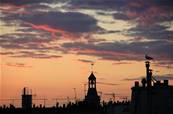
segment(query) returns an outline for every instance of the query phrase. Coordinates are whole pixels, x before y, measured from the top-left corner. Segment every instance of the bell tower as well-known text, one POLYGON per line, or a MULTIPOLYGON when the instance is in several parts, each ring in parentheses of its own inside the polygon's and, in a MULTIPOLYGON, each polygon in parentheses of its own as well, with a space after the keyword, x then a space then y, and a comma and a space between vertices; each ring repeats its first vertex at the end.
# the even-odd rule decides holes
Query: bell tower
POLYGON ((93 89, 91 88, 96 89, 96 78, 93 73, 94 72, 92 72, 88 79, 88 89, 93 89))
POLYGON ((100 98, 97 93, 96 82, 96 78, 93 72, 93 70, 88 78, 88 91, 86 96, 85 97, 85 101, 88 105, 93 106, 99 106, 100 102, 100 98))

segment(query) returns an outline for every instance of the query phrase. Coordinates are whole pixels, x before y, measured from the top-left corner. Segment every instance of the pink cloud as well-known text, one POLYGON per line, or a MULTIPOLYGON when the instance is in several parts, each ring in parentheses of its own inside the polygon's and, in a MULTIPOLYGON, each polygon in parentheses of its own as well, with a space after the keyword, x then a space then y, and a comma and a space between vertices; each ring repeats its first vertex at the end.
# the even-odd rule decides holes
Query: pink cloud
POLYGON ((3 4, 1 5, 0 6, 0 11, 4 12, 2 13, 6 13, 19 14, 29 14, 29 12, 24 9, 28 7, 25 5, 17 5, 7 4, 3 4))
POLYGON ((58 35, 56 34, 59 34, 61 38, 68 39, 76 39, 77 35, 74 34, 63 30, 62 29, 54 28, 53 28, 48 25, 38 25, 26 22, 24 23, 30 26, 34 29, 41 30, 51 33, 52 38, 57 38, 58 35))
POLYGON ((125 15, 126 15, 131 19, 137 19, 139 25, 144 26, 151 26, 158 21, 155 20, 161 18, 165 17, 168 17, 172 15, 172 11, 170 7, 168 7, 156 4, 156 3, 150 0, 144 0, 134 1, 132 0, 131 2, 127 2, 126 6, 124 7, 124 11, 125 15))

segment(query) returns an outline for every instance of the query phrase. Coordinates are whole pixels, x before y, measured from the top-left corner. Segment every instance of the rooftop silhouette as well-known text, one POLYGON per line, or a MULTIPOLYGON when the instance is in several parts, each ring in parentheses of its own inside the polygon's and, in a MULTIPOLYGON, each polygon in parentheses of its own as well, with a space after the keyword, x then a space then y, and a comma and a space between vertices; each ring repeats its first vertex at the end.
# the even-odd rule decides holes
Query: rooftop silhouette
POLYGON ((27 114, 91 114, 89 113, 96 114, 166 114, 172 114, 173 112, 173 86, 169 85, 169 80, 164 80, 162 83, 160 80, 156 80, 153 76, 152 74, 152 70, 150 67, 151 60, 154 58, 148 56, 147 55, 145 64, 146 70, 146 77, 141 79, 141 85, 137 80, 132 88, 131 101, 125 100, 121 101, 115 101, 115 93, 109 93, 109 95, 113 95, 114 98, 108 102, 102 101, 104 102, 101 102, 101 98, 98 94, 97 89, 97 79, 95 75, 92 70, 88 78, 88 88, 87 93, 85 96, 84 100, 79 101, 76 97, 76 88, 73 88, 75 93, 75 102, 70 102, 70 101, 66 104, 60 105, 57 98, 56 101, 56 105, 55 105, 51 107, 47 107, 44 105, 46 104, 37 106, 31 101, 33 101, 33 97, 32 93, 29 88, 24 87, 23 90, 21 97, 22 101, 21 102, 21 108, 17 108, 13 105, 11 103, 9 107, 8 107, 4 105, 0 107, 0 113, 3 114, 20 114, 18 113, 27 114))

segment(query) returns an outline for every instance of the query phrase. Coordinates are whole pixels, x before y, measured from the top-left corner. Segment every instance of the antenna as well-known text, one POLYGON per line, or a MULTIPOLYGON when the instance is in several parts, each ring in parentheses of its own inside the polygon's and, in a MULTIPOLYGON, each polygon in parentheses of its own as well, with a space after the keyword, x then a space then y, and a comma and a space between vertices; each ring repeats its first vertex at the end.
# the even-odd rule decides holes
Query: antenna
POLYGON ((112 99, 115 103, 115 99, 116 95, 117 95, 119 94, 111 93, 106 93, 103 95, 109 95, 113 97, 109 99, 112 99))
POLYGON ((86 91, 86 85, 88 84, 84 83, 84 94, 86 97, 87 92, 86 94, 87 89, 86 91))
POLYGON ((75 96, 74 97, 76 103, 77 101, 77 95, 76 88, 72 88, 74 89, 74 94, 75 96))

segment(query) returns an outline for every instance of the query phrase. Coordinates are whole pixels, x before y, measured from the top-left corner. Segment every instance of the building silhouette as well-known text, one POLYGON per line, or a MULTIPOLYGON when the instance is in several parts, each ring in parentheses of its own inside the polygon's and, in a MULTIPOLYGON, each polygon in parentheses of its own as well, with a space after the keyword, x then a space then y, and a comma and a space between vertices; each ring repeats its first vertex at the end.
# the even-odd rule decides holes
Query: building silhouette
POLYGON ((93 72, 91 72, 90 76, 88 78, 88 91, 86 96, 85 97, 85 102, 91 106, 96 106, 100 105, 100 98, 97 93, 96 82, 96 78, 93 72))
POLYGON ((148 61, 147 60, 145 64, 146 66, 146 78, 143 78, 141 81, 141 86, 138 81, 136 81, 134 87, 132 87, 132 91, 131 106, 132 106, 131 110, 132 110, 131 114, 173 114, 173 86, 170 86, 168 80, 161 81, 154 79, 154 77, 152 75, 152 69, 150 69, 150 62, 148 61))
POLYGON ((22 100, 22 108, 25 109, 31 109, 32 107, 32 93, 30 93, 28 88, 24 87, 23 89, 22 100))
MULTIPOLYGON (((141 85, 137 80, 132 88, 131 101, 118 101, 100 102, 100 97, 97 92, 97 86, 96 77, 92 71, 90 75, 89 74, 88 81, 88 90, 86 95, 85 96, 84 100, 80 101, 76 100, 76 101, 77 102, 68 102, 67 104, 59 105, 59 101, 55 103, 57 104, 51 107, 45 107, 47 106, 42 107, 42 105, 38 106, 32 104, 32 100, 36 100, 37 99, 32 99, 33 96, 31 91, 27 88, 25 87, 23 88, 21 98, 22 96, 22 102, 21 103, 22 107, 18 108, 11 104, 10 105, 9 107, 4 105, 5 106, 0 106, 0 114, 173 114, 173 86, 170 86, 168 80, 160 81, 155 79, 152 75, 152 69, 150 69, 150 61, 146 61, 145 63, 146 67, 146 78, 141 79, 141 85)), ((76 99, 76 95, 75 94, 75 99, 76 99)))

